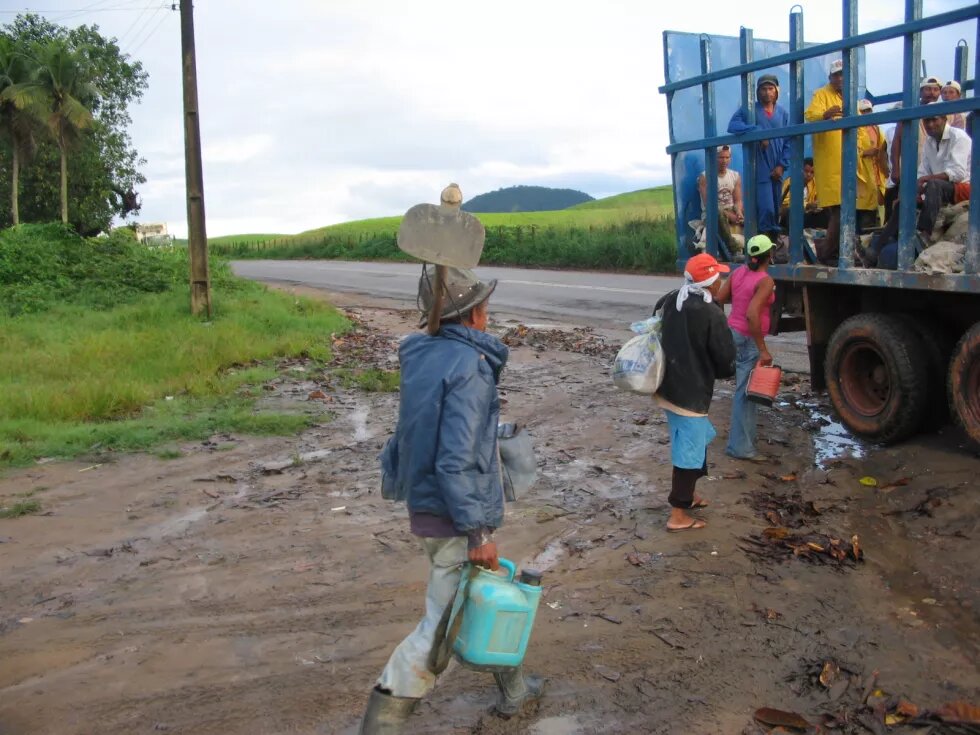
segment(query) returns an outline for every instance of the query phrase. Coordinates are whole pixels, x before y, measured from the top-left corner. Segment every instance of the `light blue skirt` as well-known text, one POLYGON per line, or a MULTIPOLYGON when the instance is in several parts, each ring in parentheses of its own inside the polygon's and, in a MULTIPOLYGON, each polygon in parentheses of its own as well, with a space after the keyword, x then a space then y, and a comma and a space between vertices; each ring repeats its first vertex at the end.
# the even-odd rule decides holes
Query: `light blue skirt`
POLYGON ((665 409, 670 433, 671 447, 671 458, 673 466, 683 469, 701 469, 705 464, 707 447, 716 435, 715 429, 707 416, 695 417, 683 416, 665 409))

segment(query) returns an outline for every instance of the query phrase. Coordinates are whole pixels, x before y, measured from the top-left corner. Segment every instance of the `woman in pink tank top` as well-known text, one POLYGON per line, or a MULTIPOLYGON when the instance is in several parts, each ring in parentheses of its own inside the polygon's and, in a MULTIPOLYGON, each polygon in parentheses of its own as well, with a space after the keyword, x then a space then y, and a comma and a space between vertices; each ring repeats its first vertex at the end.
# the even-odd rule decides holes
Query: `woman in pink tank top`
POLYGON ((757 404, 747 400, 747 386, 750 372, 758 364, 771 366, 773 359, 764 341, 770 327, 770 307, 775 299, 775 283, 767 271, 771 258, 773 244, 766 235, 756 235, 746 243, 747 265, 734 271, 722 289, 717 300, 722 303, 730 300, 732 305, 728 321, 736 347, 736 388, 732 403, 732 417, 726 454, 739 459, 756 459, 760 457, 755 448, 757 404))

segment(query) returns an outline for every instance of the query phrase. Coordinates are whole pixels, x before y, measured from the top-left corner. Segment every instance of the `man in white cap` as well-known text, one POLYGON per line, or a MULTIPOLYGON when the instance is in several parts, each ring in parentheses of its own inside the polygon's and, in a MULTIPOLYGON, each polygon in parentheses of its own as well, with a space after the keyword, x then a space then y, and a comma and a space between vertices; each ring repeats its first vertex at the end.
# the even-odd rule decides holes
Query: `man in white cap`
MULTIPOLYGON (((813 155, 817 177, 817 197, 821 205, 827 212, 827 224, 826 237, 816 243, 818 261, 827 265, 836 265, 839 252, 841 189, 841 161, 842 137, 840 129, 813 134, 813 155)), ((834 60, 829 67, 828 83, 816 90, 804 115, 807 122, 838 119, 843 116, 842 88, 843 84, 843 64, 841 60, 834 60)))
MULTIPOLYGON (((407 502, 411 532, 419 537, 430 565, 423 620, 395 649, 371 693, 360 731, 361 735, 388 735, 401 732, 422 697, 432 689, 442 668, 433 654, 444 615, 457 589, 465 563, 497 570, 498 552, 493 533, 502 524, 504 495, 498 454, 497 431, 500 408, 497 383, 508 358, 508 348, 496 337, 486 333, 489 300, 497 281, 482 282, 470 271, 448 266, 438 334, 410 334, 398 348, 401 371, 399 415, 395 432, 385 445, 381 455, 383 498, 407 502)), ((526 703, 541 696, 542 679, 524 676, 521 666, 493 674, 500 691, 495 710, 502 718, 517 715, 526 703)), ((434 303, 435 266, 427 266, 419 282, 418 300, 423 312, 419 326, 425 326, 434 303)))
MULTIPOLYGON (((926 105, 941 99, 942 82, 934 76, 927 76, 920 81, 919 98, 920 105, 926 105)), ((896 185, 901 186, 901 156, 902 124, 897 124, 892 142, 891 153, 891 179, 896 185)), ((918 141, 918 156, 917 161, 921 162, 924 143, 928 135, 922 122, 920 119, 918 141)))
MULTIPOLYGON (((857 197, 856 206, 859 231, 864 231, 877 226, 878 208, 883 202, 885 183, 888 177, 888 164, 886 142, 881 130, 878 125, 867 125, 858 129, 857 142, 859 158, 857 172, 857 197)), ((874 109, 870 100, 861 98, 858 102, 858 111, 860 115, 870 114, 874 109)))
MULTIPOLYGON (((952 101, 959 100, 962 95, 961 85, 956 80, 946 81, 941 90, 941 97, 942 101, 952 101)), ((948 123, 954 127, 966 130, 966 113, 954 113, 947 116, 948 123)))
MULTIPOLYGON (((972 147, 972 141, 965 131, 953 127, 949 124, 945 115, 927 115, 923 120, 927 136, 917 174, 917 199, 921 204, 916 229, 923 246, 928 247, 939 209, 946 204, 969 199, 972 147)), ((884 229, 874 238, 868 252, 860 258, 866 266, 894 269, 897 264, 897 242, 900 208, 897 203, 884 229)))

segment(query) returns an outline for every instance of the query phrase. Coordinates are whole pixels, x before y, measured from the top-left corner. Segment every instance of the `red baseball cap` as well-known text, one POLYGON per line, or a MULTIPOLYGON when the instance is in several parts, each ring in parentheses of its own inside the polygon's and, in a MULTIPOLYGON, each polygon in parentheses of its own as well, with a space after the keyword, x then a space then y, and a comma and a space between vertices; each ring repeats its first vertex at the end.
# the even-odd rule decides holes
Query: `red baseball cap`
POLYGON ((720 263, 711 255, 707 253, 702 253, 689 258, 685 267, 685 272, 689 274, 695 283, 699 283, 709 279, 713 275, 730 272, 730 266, 720 263))

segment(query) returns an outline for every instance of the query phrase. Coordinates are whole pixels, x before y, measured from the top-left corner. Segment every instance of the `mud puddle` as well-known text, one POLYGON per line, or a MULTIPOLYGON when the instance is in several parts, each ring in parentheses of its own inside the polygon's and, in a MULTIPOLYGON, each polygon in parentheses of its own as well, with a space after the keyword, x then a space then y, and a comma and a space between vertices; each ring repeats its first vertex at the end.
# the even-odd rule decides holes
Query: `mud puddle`
MULTIPOLYGON (((671 470, 666 425, 650 401, 616 391, 609 380, 607 350, 594 333, 552 334, 520 334, 501 385, 505 420, 525 422, 534 439, 542 479, 524 500, 509 506, 497 539, 501 555, 544 569, 545 589, 525 666, 549 679, 546 696, 526 717, 504 722, 486 714, 495 696, 491 677, 457 668, 446 674, 412 719, 411 733, 741 733, 759 707, 778 707, 814 717, 834 707, 825 689, 809 684, 815 662, 838 661, 863 678, 878 669, 882 688, 924 705, 980 698, 977 652, 980 577, 974 559, 980 496, 972 491, 978 460, 947 435, 890 449, 863 447, 861 456, 822 455, 805 406, 760 411, 760 436, 772 461, 764 466, 737 462, 722 455, 732 385, 721 384, 710 414, 720 434, 709 456, 711 482, 704 482, 706 530, 676 534, 664 532, 671 470), (772 526, 749 500, 761 491, 820 509, 800 532, 860 539, 867 561, 841 569, 793 556, 775 562, 746 555, 742 540, 772 526), (881 481, 872 491, 857 481, 867 474, 881 481)), ((301 370, 288 372, 267 391, 271 400, 324 415, 322 422, 297 437, 225 437, 181 447, 184 457, 171 461, 131 454, 82 474, 69 463, 50 463, 0 479, 0 497, 42 486, 45 514, 0 522, 0 733, 70 735, 335 733, 355 726, 374 681, 394 646, 415 626, 422 611, 426 566, 402 508, 380 499, 377 454, 395 422, 397 395, 362 393, 301 370)), ((385 346, 415 327, 413 315, 383 308, 358 312, 374 326, 348 341, 380 365, 389 364, 385 346)), ((804 379, 789 398, 813 403, 804 379)))

